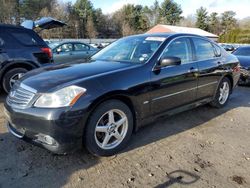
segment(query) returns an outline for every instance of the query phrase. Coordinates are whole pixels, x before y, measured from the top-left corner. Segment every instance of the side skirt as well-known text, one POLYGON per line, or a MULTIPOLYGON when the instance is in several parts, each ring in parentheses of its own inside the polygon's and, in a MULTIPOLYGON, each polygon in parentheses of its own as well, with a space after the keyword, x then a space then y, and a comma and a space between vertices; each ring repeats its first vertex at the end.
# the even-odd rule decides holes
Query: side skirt
POLYGON ((190 104, 185 105, 171 110, 165 112, 157 115, 151 116, 142 120, 137 121, 137 124, 136 131, 140 130, 138 129, 144 126, 152 123, 156 120, 160 118, 165 118, 179 113, 182 112, 192 109, 196 108, 196 107, 204 105, 209 103, 214 99, 212 98, 205 98, 207 99, 203 99, 190 104))

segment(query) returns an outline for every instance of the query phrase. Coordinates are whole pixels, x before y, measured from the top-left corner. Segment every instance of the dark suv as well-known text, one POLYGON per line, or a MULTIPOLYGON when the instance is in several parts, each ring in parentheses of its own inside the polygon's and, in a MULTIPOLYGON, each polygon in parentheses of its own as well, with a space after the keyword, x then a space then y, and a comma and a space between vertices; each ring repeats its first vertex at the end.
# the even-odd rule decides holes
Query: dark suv
POLYGON ((8 93, 16 80, 20 78, 23 74, 32 69, 40 67, 45 64, 51 63, 52 58, 52 54, 51 50, 45 42, 41 39, 37 33, 30 29, 25 29, 27 28, 12 25, 0 24, 0 75, 1 87, 8 93))

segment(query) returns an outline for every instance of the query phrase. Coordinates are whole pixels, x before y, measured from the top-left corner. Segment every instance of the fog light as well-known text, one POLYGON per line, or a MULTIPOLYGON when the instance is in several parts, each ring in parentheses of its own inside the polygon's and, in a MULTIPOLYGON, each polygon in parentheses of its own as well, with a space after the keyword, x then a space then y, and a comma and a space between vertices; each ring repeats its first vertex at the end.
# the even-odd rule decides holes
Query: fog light
POLYGON ((55 139, 48 135, 44 135, 40 134, 38 135, 37 136, 37 141, 38 141, 45 144, 50 145, 55 145, 56 143, 55 139))

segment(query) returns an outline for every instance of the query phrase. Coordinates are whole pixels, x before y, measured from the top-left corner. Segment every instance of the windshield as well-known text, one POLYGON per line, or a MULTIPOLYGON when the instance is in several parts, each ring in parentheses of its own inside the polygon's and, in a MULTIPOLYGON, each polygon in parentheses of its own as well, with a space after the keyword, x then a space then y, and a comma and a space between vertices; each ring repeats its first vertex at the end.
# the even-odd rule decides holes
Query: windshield
POLYGON ((134 63, 144 63, 149 59, 151 58, 154 53, 163 42, 164 40, 165 42, 166 37, 145 37, 139 36, 141 37, 136 37, 124 38, 117 41, 111 44, 93 56, 91 59, 96 60, 118 61, 134 63))
POLYGON ((233 53, 234 55, 245 56, 250 56, 250 47, 248 48, 240 48, 236 49, 233 53))

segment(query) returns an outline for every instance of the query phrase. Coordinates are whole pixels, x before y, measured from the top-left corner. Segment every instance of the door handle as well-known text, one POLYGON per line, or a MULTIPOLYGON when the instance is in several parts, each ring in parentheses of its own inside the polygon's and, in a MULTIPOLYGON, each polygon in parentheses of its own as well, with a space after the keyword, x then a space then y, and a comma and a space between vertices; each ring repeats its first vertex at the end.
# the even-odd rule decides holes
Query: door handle
POLYGON ((197 68, 192 67, 187 71, 190 73, 195 73, 199 71, 197 68))

